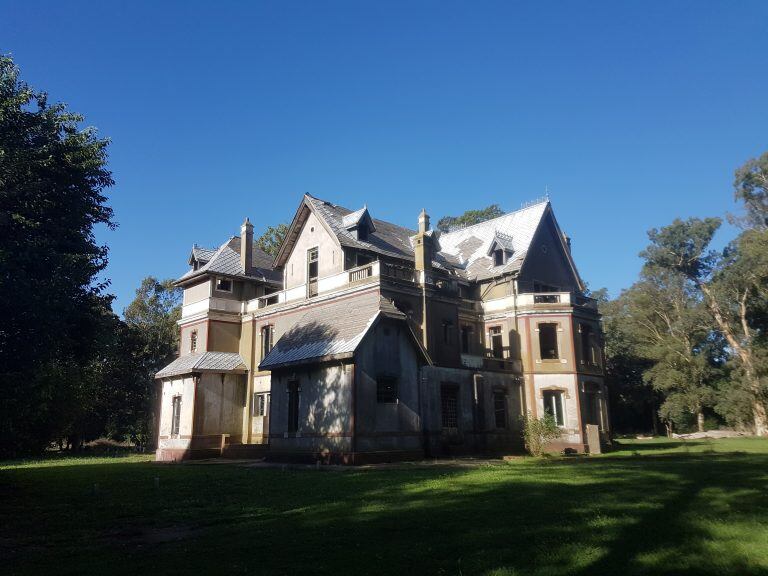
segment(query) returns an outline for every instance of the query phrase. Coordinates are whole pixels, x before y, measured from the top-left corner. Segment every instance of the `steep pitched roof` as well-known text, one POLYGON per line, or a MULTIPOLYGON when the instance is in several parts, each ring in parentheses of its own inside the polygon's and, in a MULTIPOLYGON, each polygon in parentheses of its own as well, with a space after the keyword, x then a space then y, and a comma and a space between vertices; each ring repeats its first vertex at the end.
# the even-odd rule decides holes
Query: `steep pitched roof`
POLYGON ((272 268, 272 258, 260 249, 254 241, 252 255, 252 267, 248 274, 243 268, 240 259, 240 237, 233 237, 215 250, 193 247, 193 256, 200 255, 199 260, 206 263, 196 270, 192 269, 176 281, 181 282, 208 273, 243 278, 258 279, 278 285, 281 281, 281 274, 272 268), (207 262, 203 259, 208 256, 207 262))
POLYGON ((446 255, 452 256, 459 267, 463 269, 470 280, 479 280, 511 272, 519 271, 535 234, 549 206, 549 201, 538 203, 493 219, 455 231, 441 234, 439 238, 440 251, 446 255), (499 243, 506 249, 512 251, 512 257, 502 266, 494 266, 494 262, 488 255, 493 243, 499 243))
POLYGON ((163 378, 196 372, 231 372, 240 373, 246 371, 245 363, 240 355, 235 353, 213 352, 205 352, 203 353, 195 353, 181 356, 160 370, 155 376, 156 379, 163 378))
POLYGON ((379 292, 373 292, 352 301, 344 300, 313 308, 303 315, 290 330, 281 337, 258 367, 262 370, 306 363, 322 358, 350 358, 372 326, 382 317, 405 321, 407 317, 395 307, 391 301, 380 296, 379 292))

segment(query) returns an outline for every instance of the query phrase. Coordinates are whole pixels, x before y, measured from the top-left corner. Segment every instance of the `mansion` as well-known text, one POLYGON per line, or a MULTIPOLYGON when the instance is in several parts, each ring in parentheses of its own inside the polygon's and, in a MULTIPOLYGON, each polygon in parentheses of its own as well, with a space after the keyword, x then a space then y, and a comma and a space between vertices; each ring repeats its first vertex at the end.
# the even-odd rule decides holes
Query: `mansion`
POLYGON ((367 206, 353 211, 308 195, 303 197, 276 257, 269 257, 254 244, 253 225, 246 219, 239 233, 216 248, 193 248, 189 258, 190 270, 176 282, 184 290, 179 357, 156 374, 161 390, 157 459, 164 460, 218 456, 357 463, 475 454, 503 454, 522 450, 522 417, 551 414, 562 432, 552 449, 593 450, 609 437, 601 327, 596 302, 584 295, 585 288, 571 256, 570 241, 559 227, 548 199, 488 221, 449 232, 431 230, 429 216, 422 210, 416 231, 374 218, 367 206))

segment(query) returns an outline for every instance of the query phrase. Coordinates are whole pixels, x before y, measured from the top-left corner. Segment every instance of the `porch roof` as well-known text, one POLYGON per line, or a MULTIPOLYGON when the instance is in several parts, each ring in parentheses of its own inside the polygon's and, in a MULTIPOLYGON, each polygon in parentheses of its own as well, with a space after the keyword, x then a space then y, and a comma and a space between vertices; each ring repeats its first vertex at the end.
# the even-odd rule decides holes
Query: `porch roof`
POLYGON ((240 355, 236 353, 212 352, 205 352, 201 353, 194 353, 181 356, 160 370, 154 377, 159 379, 196 372, 235 373, 246 373, 246 366, 244 361, 240 355))

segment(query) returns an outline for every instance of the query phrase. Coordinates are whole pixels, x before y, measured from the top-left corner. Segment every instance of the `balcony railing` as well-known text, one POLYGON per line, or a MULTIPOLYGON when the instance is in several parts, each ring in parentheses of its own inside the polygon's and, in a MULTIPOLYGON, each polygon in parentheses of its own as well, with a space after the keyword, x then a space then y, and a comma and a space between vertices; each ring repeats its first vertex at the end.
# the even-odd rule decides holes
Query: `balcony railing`
POLYGON ((554 292, 552 293, 521 293, 516 296, 512 295, 485 301, 481 303, 483 311, 486 313, 512 309, 513 308, 533 308, 546 307, 554 305, 567 306, 577 306, 597 310, 597 301, 593 299, 569 292, 554 292))

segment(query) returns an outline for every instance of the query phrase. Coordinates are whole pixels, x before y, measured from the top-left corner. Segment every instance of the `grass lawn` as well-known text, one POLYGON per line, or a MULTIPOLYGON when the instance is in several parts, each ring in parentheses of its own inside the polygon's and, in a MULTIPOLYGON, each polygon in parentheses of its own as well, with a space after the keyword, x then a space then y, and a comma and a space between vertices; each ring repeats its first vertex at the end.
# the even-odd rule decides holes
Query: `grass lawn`
POLYGON ((4 574, 163 574, 220 573, 283 574, 485 574, 489 575, 576 574, 603 576, 610 574, 696 574, 729 575, 768 574, 768 439, 724 439, 712 441, 623 441, 617 451, 604 456, 454 465, 406 465, 384 468, 332 470, 287 470, 212 464, 167 465, 151 463, 147 457, 53 459, 38 463, 0 463, 0 565, 4 574))

